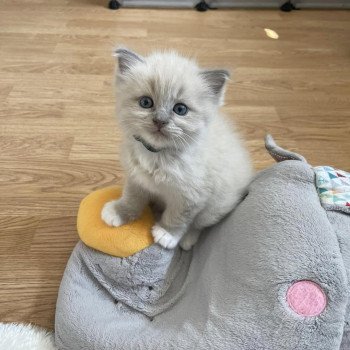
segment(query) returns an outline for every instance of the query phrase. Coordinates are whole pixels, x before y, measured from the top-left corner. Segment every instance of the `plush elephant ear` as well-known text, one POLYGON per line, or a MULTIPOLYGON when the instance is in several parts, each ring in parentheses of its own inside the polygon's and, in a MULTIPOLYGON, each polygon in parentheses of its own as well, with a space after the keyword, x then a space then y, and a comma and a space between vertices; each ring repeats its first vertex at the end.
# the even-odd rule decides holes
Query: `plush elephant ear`
POLYGON ((113 56, 117 57, 118 61, 118 65, 120 74, 123 74, 130 70, 130 69, 138 63, 143 62, 144 62, 144 58, 143 57, 128 49, 123 47, 120 47, 115 50, 113 56))
POLYGON ((215 70, 205 70, 200 73, 201 77, 203 78, 214 97, 216 97, 219 102, 223 102, 226 81, 230 78, 230 73, 226 70, 222 69, 219 69, 215 70))

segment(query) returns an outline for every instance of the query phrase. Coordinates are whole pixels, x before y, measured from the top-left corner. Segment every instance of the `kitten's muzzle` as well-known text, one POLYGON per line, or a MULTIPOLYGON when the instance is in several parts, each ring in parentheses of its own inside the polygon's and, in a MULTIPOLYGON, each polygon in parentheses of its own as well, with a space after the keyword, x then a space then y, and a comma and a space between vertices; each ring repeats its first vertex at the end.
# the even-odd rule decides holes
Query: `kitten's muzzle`
POLYGON ((152 120, 154 125, 157 126, 158 130, 159 130, 163 127, 169 123, 169 121, 157 118, 153 118, 152 120))

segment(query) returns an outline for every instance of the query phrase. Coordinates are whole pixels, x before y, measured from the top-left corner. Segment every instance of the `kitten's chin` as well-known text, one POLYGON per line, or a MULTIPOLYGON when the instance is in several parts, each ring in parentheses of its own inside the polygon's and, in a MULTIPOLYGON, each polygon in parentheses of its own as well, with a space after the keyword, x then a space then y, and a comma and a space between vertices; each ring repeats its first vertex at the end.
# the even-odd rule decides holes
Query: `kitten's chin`
POLYGON ((169 139, 165 134, 158 132, 150 131, 146 131, 148 132, 142 132, 138 134, 133 135, 133 137, 137 136, 144 140, 148 144, 154 148, 157 149, 161 149, 167 147, 169 143, 168 141, 169 139))
POLYGON ((168 146, 169 144, 169 138, 165 135, 161 133, 153 133, 149 138, 149 142, 158 148, 163 148, 168 146))

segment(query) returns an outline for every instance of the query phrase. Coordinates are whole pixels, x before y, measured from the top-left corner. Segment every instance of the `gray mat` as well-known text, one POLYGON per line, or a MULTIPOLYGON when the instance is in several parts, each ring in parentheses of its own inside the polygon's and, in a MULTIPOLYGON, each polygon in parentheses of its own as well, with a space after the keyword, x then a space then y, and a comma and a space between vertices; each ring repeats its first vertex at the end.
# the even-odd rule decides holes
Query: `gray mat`
POLYGON ((250 185, 248 194, 241 204, 220 223, 203 233, 192 254, 179 249, 171 252, 154 245, 128 258, 121 259, 108 256, 89 248, 80 242, 75 248, 69 261, 60 287, 56 313, 56 344, 60 350, 161 349, 299 350, 331 350, 350 350, 349 316, 350 216, 346 213, 327 211, 321 206, 314 182, 315 175, 313 169, 305 162, 298 160, 285 160, 259 173, 250 185), (297 280, 312 280, 322 288, 327 298, 327 307, 318 317, 302 317, 291 310, 286 300, 286 292, 290 285, 297 280))

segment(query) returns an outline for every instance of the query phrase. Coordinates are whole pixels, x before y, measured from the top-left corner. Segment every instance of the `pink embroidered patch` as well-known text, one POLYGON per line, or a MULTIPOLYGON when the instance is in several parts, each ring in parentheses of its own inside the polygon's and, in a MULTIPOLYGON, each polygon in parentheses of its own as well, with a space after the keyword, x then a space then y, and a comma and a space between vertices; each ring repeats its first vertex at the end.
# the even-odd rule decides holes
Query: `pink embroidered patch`
POLYGON ((287 301, 291 309, 299 315, 308 317, 317 316, 323 312, 325 308, 327 303, 327 299, 325 294, 321 287, 317 284, 311 281, 307 280, 303 280, 296 282, 290 286, 287 292, 287 301))

